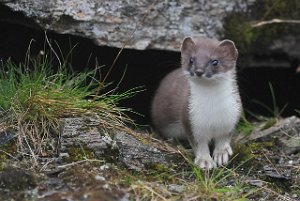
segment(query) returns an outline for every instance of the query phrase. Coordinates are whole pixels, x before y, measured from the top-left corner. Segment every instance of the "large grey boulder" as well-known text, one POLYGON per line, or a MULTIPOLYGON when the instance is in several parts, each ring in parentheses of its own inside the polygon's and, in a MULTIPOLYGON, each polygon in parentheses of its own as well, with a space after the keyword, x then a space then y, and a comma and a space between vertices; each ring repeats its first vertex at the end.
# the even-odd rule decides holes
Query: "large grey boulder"
MULTIPOLYGON (((187 36, 204 36, 220 38, 222 31, 224 17, 234 10, 239 11, 244 10, 255 1, 253 0, 210 0, 212 1, 202 0, 197 1, 189 0, 174 0, 154 1, 150 0, 114 1, 105 0, 101 1, 95 0, 49 0, 45 1, 35 0, 0 0, 0 4, 7 6, 14 11, 21 12, 27 17, 32 19, 43 29, 51 30, 60 33, 76 35, 91 39, 98 45, 102 46, 121 47, 128 41, 127 47, 140 50, 149 49, 161 49, 165 50, 178 51, 182 39, 187 36)), ((7 19, 3 15, 1 20, 14 20, 10 17, 6 15, 7 19)), ((28 26, 28 22, 24 21, 17 22, 28 26)))

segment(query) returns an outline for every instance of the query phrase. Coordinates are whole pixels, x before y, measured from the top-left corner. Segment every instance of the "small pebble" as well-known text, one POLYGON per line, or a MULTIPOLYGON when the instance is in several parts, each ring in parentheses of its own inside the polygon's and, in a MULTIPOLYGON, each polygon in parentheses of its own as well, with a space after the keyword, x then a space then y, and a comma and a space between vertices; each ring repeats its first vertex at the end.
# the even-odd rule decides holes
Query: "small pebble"
POLYGON ((278 162, 278 164, 284 164, 285 161, 284 161, 283 157, 281 157, 278 162))
POLYGON ((109 169, 109 165, 107 164, 105 164, 99 167, 101 171, 102 169, 102 171, 105 170, 109 169))
POLYGON ((172 184, 168 185, 169 192, 170 191, 177 192, 178 193, 182 193, 184 190, 185 189, 184 186, 175 184, 172 184))
POLYGON ((101 181, 105 181, 106 180, 105 177, 98 175, 96 175, 95 178, 96 180, 101 181))
POLYGON ((261 187, 263 186, 263 181, 261 180, 255 179, 251 179, 253 180, 248 180, 247 182, 252 185, 254 186, 261 187))
POLYGON ((69 154, 67 153, 60 153, 59 157, 63 158, 64 157, 69 157, 69 154))

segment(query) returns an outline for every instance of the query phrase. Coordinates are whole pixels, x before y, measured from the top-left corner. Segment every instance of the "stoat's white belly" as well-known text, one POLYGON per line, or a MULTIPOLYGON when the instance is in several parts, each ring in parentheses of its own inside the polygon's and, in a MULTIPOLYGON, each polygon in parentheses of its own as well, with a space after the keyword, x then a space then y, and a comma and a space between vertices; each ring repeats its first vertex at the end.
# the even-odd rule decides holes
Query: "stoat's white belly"
POLYGON ((189 113, 190 117, 191 127, 194 137, 201 136, 206 137, 209 139, 228 135, 234 128, 238 120, 240 111, 239 104, 236 99, 236 95, 234 95, 234 83, 229 79, 224 81, 224 83, 220 84, 216 84, 208 85, 194 81, 190 81, 190 90, 191 90, 189 106, 189 113))

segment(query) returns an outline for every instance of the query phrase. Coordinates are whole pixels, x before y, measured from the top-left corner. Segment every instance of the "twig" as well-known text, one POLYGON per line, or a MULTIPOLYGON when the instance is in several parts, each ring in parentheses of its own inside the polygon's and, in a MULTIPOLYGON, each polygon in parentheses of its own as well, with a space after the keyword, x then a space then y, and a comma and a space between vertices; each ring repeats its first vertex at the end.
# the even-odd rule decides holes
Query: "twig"
POLYGON ((283 19, 278 19, 276 18, 271 20, 265 21, 261 21, 251 25, 253 27, 259 27, 270 24, 278 24, 282 23, 293 24, 300 24, 300 20, 293 20, 285 19, 287 20, 283 19))
POLYGON ((16 160, 19 160, 17 158, 5 151, 1 149, 0 148, 0 152, 2 152, 12 158, 16 160))
POLYGON ((49 164, 54 161, 54 159, 50 159, 52 160, 48 160, 40 169, 40 172, 44 171, 48 165, 49 164))
POLYGON ((65 168, 73 166, 79 164, 87 162, 104 162, 103 160, 91 159, 85 159, 87 160, 82 160, 78 161, 63 165, 57 166, 58 169, 65 169, 65 168))
MULTIPOLYGON (((33 158, 34 164, 34 166, 38 166, 37 158, 29 143, 27 139, 25 130, 24 130, 23 126, 21 126, 19 127, 20 131, 20 132, 23 136, 22 139, 23 137, 31 153, 31 155, 29 155, 33 158)), ((20 121, 18 124, 21 125, 20 121)))
POLYGON ((143 189, 147 191, 151 194, 151 197, 157 196, 160 200, 167 200, 167 199, 153 188, 152 187, 151 183, 147 183, 145 184, 139 181, 138 182, 130 186, 132 187, 130 187, 134 192, 136 188, 137 189, 143 189))

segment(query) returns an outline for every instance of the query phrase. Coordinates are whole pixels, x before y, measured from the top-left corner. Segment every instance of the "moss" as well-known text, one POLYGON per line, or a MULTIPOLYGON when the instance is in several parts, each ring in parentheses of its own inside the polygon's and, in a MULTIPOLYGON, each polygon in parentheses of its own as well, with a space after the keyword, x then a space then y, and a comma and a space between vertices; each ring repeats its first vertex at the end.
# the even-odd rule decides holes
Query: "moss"
POLYGON ((6 156, 0 152, 0 162, 1 160, 0 165, 0 171, 4 171, 3 170, 6 166, 7 160, 6 156))
POLYGON ((148 171, 148 173, 147 174, 150 180, 169 181, 172 179, 174 172, 172 172, 172 168, 170 168, 165 165, 161 163, 157 163, 152 165, 151 166, 146 168, 148 171))
POLYGON ((300 194, 300 190, 298 186, 292 186, 291 189, 291 194, 294 194, 298 196, 299 198, 300 194))
POLYGON ((234 157, 232 163, 235 164, 239 164, 243 163, 244 164, 248 162, 254 158, 255 157, 255 153, 254 155, 252 147, 246 144, 238 144, 233 147, 234 151, 234 153, 238 153, 238 155, 234 157))
POLYGON ((250 149, 251 149, 257 152, 257 151, 261 151, 264 147, 266 149, 273 148, 275 145, 275 139, 274 139, 271 141, 255 142, 253 142, 249 143, 249 145, 250 149))
POLYGON ((14 140, 12 140, 8 142, 1 146, 0 147, 0 171, 4 171, 3 170, 7 165, 7 163, 9 163, 10 156, 9 155, 15 156, 17 152, 17 146, 14 140))
MULTIPOLYGON (((7 153, 12 154, 10 155, 15 155, 17 152, 17 145, 15 141, 16 140, 10 140, 10 141, 6 143, 1 146, 0 145, 0 149, 6 152, 7 153)), ((1 151, 0 153, 1 155, 1 151)))
POLYGON ((158 172, 159 173, 164 172, 168 172, 171 170, 163 164, 159 163, 155 163, 157 164, 153 164, 150 168, 153 170, 158 172))
POLYGON ((224 36, 227 38, 234 40, 240 53, 245 54, 248 50, 253 42, 256 40, 256 36, 251 25, 247 16, 245 13, 233 13, 226 18, 225 19, 224 29, 225 31, 224 36))
POLYGON ((70 156, 65 159, 65 162, 69 163, 71 162, 89 159, 95 159, 104 160, 109 163, 116 163, 117 159, 117 158, 119 155, 119 150, 115 148, 111 147, 107 148, 108 149, 103 149, 103 153, 96 153, 96 150, 89 148, 85 145, 84 146, 78 147, 70 147, 66 150, 69 155, 70 156))
POLYGON ((76 165, 71 168, 67 168, 64 172, 62 172, 59 176, 67 186, 74 188, 80 188, 78 187, 88 186, 89 184, 95 186, 96 183, 97 185, 97 180, 95 180, 95 177, 92 172, 91 167, 93 166, 81 165, 76 165))
POLYGON ((69 156, 66 160, 66 162, 81 161, 79 160, 91 159, 95 157, 94 152, 94 151, 89 149, 86 147, 71 147, 67 149, 69 156))
MULTIPOLYGON (((116 172, 111 176, 118 181, 118 183, 127 187, 137 182, 137 181, 146 182, 158 182, 173 183, 177 183, 178 177, 174 176, 176 173, 173 168, 167 167, 166 165, 159 163, 155 163, 157 164, 153 164, 150 166, 145 167, 145 171, 141 172, 139 172, 122 168, 118 168, 116 172)), ((180 170, 183 171, 185 170, 180 170)))
POLYGON ((9 189, 13 191, 23 190, 27 190, 37 185, 36 177, 30 172, 26 171, 25 170, 12 167, 7 167, 3 169, 0 174, 0 187, 3 188, 9 189))
POLYGON ((256 160, 251 160, 257 158, 257 156, 260 156, 262 150, 274 148, 275 144, 275 139, 274 139, 271 141, 258 142, 252 141, 246 144, 238 144, 233 147, 234 149, 234 153, 239 153, 233 159, 232 164, 242 164, 242 167, 247 168, 261 169, 262 168, 262 164, 260 161, 256 160), (250 166, 247 164, 251 163, 251 165, 250 166))
POLYGON ((290 1, 282 0, 258 0, 251 6, 250 6, 246 12, 234 12, 227 16, 224 21, 224 33, 221 34, 225 36, 223 37, 229 38, 235 41, 240 53, 243 55, 249 55, 263 53, 270 44, 274 40, 285 36, 292 32, 295 35, 300 34, 300 30, 299 27, 289 23, 274 24, 270 24, 258 27, 253 27, 252 24, 256 22, 265 21, 271 20, 276 18, 283 19, 287 19, 300 20, 300 1, 296 0, 288 0, 290 1))

